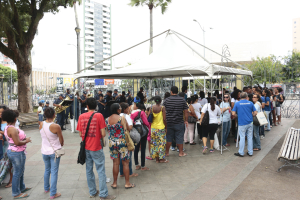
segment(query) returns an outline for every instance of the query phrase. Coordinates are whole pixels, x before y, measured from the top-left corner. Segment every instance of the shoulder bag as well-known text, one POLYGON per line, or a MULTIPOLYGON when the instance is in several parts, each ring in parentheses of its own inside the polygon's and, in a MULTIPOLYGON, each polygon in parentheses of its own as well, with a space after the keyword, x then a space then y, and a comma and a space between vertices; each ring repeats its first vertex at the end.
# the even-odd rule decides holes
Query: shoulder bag
POLYGON ((43 130, 52 148, 55 154, 55 161, 57 157, 58 158, 64 155, 65 153, 65 152, 64 148, 62 148, 55 150, 54 149, 48 137, 47 136, 47 135, 44 129, 44 125, 43 128, 43 130))
POLYGON ((188 119, 188 123, 196 123, 197 121, 197 119, 189 114, 188 119))
POLYGON ((126 120, 124 116, 122 116, 121 121, 121 123, 124 129, 125 139, 127 145, 128 151, 133 151, 135 148, 134 144, 131 138, 128 130, 127 129, 126 120))
POLYGON ((204 117, 203 117, 201 125, 209 125, 209 117, 208 104, 206 104, 207 108, 207 111, 205 113, 204 117))
POLYGON ((149 116, 148 117, 148 122, 151 123, 153 122, 153 108, 151 107, 149 116))
POLYGON ((79 164, 84 165, 85 163, 86 156, 85 149, 85 142, 88 132, 91 121, 95 113, 93 113, 90 118, 88 122, 85 134, 84 140, 82 142, 81 140, 80 146, 80 150, 78 156, 77 164, 79 164))

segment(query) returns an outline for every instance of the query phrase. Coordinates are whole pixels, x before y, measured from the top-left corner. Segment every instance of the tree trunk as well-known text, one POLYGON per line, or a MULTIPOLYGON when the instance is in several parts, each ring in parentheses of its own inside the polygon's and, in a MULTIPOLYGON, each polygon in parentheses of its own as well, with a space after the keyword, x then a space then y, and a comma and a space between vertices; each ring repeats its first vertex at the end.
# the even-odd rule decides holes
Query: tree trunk
POLYGON ((33 112, 32 105, 32 95, 30 87, 30 77, 31 71, 26 73, 25 70, 23 71, 24 68, 30 68, 31 70, 31 65, 28 60, 26 63, 26 61, 23 63, 19 62, 17 66, 18 70, 18 110, 23 113, 31 113, 33 112))
POLYGON ((153 51, 153 38, 152 40, 153 34, 153 11, 152 13, 153 9, 153 5, 149 5, 150 13, 150 36, 151 40, 150 41, 150 46, 149 53, 150 55, 153 51))

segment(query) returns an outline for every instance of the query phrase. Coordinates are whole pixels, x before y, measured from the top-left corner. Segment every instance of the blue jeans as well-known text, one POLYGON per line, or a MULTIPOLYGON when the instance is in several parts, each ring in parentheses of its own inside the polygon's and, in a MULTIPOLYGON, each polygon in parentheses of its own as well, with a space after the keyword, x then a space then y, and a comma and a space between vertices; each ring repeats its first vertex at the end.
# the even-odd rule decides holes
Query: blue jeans
POLYGON ((253 148, 256 149, 256 148, 261 149, 261 145, 259 133, 260 126, 253 125, 253 134, 254 132, 253 137, 253 148))
POLYGON ((249 124, 240 126, 239 124, 238 129, 238 130, 240 138, 239 145, 239 151, 238 151, 240 155, 244 155, 245 141, 245 137, 247 134, 247 138, 248 146, 247 144, 248 149, 248 153, 251 155, 253 155, 253 123, 251 123, 249 124))
MULTIPOLYGON (((130 155, 129 170, 130 171, 129 175, 132 175, 133 171, 132 173, 132 157, 131 159, 132 155, 132 151, 130 151, 130 155)), ((120 168, 119 172, 120 170, 120 175, 123 175, 123 166, 121 156, 120 158, 120 168)))
POLYGON ((43 153, 43 159, 45 164, 44 183, 44 190, 48 192, 50 188, 50 196, 55 196, 55 195, 57 192, 57 184, 59 165, 60 161, 60 157, 55 159, 55 154, 48 155, 44 155, 43 153), (50 173, 51 175, 51 184, 50 184, 49 185, 50 179, 50 173), (51 185, 51 187, 49 186, 51 185))
POLYGON ((271 111, 265 111, 267 115, 267 119, 268 123, 267 126, 267 130, 270 130, 270 124, 269 115, 271 111))
POLYGON ((9 158, 9 159, 12 163, 13 169, 12 188, 12 196, 17 196, 25 190, 24 177, 25 166, 26 156, 24 152, 25 151, 19 152, 12 152, 11 150, 7 150, 7 154, 9 158))
POLYGON ((227 139, 229 135, 230 131, 230 127, 231 121, 227 121, 229 122, 223 122, 223 140, 222 145, 226 145, 227 143, 227 139))
POLYGON ((105 157, 103 151, 103 149, 102 149, 98 151, 94 151, 86 150, 86 171, 87 181, 89 189, 89 194, 92 196, 96 194, 97 192, 95 180, 95 176, 93 171, 93 167, 94 163, 98 174, 99 184, 99 188, 100 194, 99 192, 99 197, 107 197, 108 195, 108 191, 106 183, 105 164, 105 157))

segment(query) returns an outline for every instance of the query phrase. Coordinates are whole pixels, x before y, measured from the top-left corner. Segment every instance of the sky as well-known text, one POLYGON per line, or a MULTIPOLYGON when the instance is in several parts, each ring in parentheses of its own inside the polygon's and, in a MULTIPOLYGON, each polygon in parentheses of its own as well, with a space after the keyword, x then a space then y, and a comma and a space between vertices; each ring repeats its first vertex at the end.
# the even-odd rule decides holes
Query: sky
MULTIPOLYGON (((198 24, 192 20, 195 19, 205 28, 205 42, 206 46, 220 52, 222 45, 226 44, 230 47, 239 45, 242 49, 244 45, 255 43, 270 44, 270 47, 265 54, 286 55, 292 50, 292 36, 293 18, 300 18, 300 1, 294 0, 287 0, 283 1, 277 0, 254 0, 250 1, 230 0, 226 1, 222 0, 204 1, 206 0, 173 0, 166 13, 162 16, 160 8, 156 8, 153 13, 153 25, 154 36, 169 29, 174 30, 203 44, 203 33, 198 24)), ((75 21, 74 8, 61 8, 58 14, 46 13, 41 21, 38 28, 38 33, 34 40, 33 68, 42 68, 48 71, 71 73, 76 72, 77 62, 77 55, 75 45, 76 44, 75 21)), ((112 48, 112 53, 115 54, 147 39, 150 37, 150 17, 148 7, 132 7, 128 6, 129 0, 108 0, 111 4, 112 48)), ((133 63, 141 59, 149 54, 149 44, 148 42, 136 48, 120 55, 113 59, 113 67, 119 67, 124 66, 128 63, 133 63)), ((160 46, 165 36, 163 35, 154 39, 154 51, 160 46)), ((257 56, 256 52, 252 52, 251 57, 257 56)))

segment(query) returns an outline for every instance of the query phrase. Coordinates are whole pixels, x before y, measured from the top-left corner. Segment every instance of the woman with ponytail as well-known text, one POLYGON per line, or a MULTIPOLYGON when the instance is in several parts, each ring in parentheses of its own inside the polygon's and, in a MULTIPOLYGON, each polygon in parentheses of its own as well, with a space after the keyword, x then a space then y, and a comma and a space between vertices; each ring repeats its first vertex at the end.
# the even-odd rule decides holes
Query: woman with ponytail
POLYGON ((209 125, 207 126, 203 126, 203 130, 202 135, 203 133, 203 139, 202 137, 204 147, 203 152, 203 154, 207 153, 208 148, 207 145, 207 138, 209 133, 210 141, 210 153, 212 153, 214 152, 213 148, 214 140, 214 135, 216 132, 218 128, 218 121, 217 116, 221 116, 221 112, 220 108, 216 105, 216 98, 214 97, 212 97, 210 103, 205 105, 202 110, 202 113, 200 121, 200 125, 201 125, 203 118, 207 110, 209 113, 209 125))

